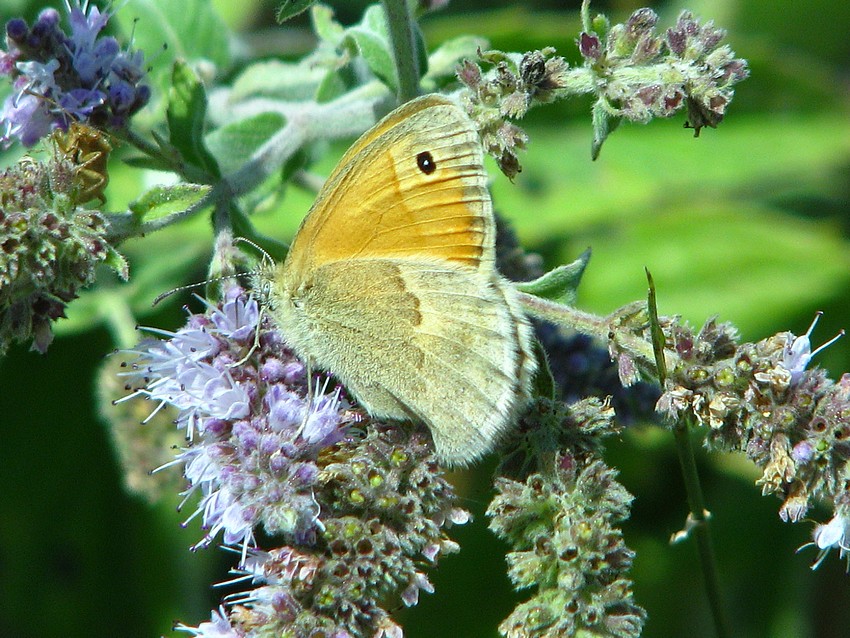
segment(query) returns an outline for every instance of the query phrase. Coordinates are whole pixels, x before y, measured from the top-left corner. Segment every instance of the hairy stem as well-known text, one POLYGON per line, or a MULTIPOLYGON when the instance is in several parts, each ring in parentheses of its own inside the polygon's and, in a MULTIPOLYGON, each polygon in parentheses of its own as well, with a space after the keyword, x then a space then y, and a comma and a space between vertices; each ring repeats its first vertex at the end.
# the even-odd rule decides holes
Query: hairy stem
MULTIPOLYGON (((684 532, 673 536, 674 542, 686 537, 692 529, 696 539, 707 595, 718 638, 725 638, 730 635, 728 624, 722 600, 720 583, 709 525, 709 515, 705 503, 690 437, 692 417, 683 417, 673 427, 674 437, 684 481, 690 511, 684 532)), ((648 284, 648 311, 650 323, 650 331, 656 363, 657 374, 660 385, 664 388, 667 378, 667 366, 664 353, 665 337, 660 325, 657 312, 655 284, 650 271, 646 269, 648 284)))
POLYGON ((674 426, 673 430, 686 490, 688 503, 690 511, 689 522, 695 537, 707 595, 718 638, 727 638, 730 634, 728 622, 722 600, 719 577, 706 508, 689 433, 690 429, 688 420, 684 419, 674 426))
POLYGON ((417 96, 419 92, 419 77, 418 58, 416 50, 414 21, 407 0, 381 0, 386 16, 398 81, 398 98, 400 102, 405 102, 417 96))

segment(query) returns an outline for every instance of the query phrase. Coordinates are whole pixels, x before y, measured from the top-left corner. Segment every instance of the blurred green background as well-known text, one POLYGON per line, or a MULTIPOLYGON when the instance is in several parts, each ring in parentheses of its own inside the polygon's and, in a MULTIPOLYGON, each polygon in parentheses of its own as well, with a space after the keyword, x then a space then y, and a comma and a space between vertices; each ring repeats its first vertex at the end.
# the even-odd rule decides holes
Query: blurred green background
MULTIPOLYGON (((815 346, 850 324, 850 99, 850 5, 825 0, 758 2, 697 0, 651 4, 667 27, 685 7, 729 30, 728 43, 750 63, 752 77, 740 85, 725 122, 696 139, 682 127, 685 115, 644 126, 622 125, 606 143, 599 160, 591 163, 589 101, 580 100, 537 110, 527 121, 531 142, 514 185, 492 171, 495 206, 514 223, 526 248, 542 253, 548 266, 571 260, 590 245, 594 254, 580 291, 579 306, 602 313, 645 295, 644 265, 654 273, 662 314, 678 313, 697 325, 713 313, 736 324, 748 341, 784 330, 803 333, 817 310, 826 312, 812 340, 815 346)), ((182 530, 175 499, 152 506, 126 495, 106 429, 97 417, 94 383, 105 356, 116 345, 104 325, 104 302, 112 285, 106 277, 102 288, 75 303, 48 354, 42 357, 18 345, 0 363, 0 637, 153 636, 168 634, 175 619, 193 625, 205 620, 222 595, 209 584, 224 580, 233 558, 215 549, 192 554, 186 550, 200 535, 196 523, 182 530)), ((760 497, 752 467, 741 458, 699 455, 724 590, 735 636, 827 638, 850 635, 850 578, 834 554, 812 573, 814 551, 794 552, 811 537, 812 524, 784 525, 777 516, 778 500, 760 497)), ((670 434, 653 427, 634 427, 608 447, 607 459, 636 498, 631 519, 624 524, 626 543, 638 553, 633 571, 636 598, 650 613, 644 636, 713 636, 693 545, 668 546, 668 537, 684 524, 686 504, 670 434)), ((475 522, 454 531, 463 552, 444 561, 432 576, 437 591, 401 614, 407 637, 490 636, 518 599, 504 575, 504 546, 486 530, 490 465, 453 475, 475 522)), ((571 61, 577 60, 578 2, 453 1, 447 10, 428 15, 422 24, 429 47, 465 32, 488 38, 494 47, 517 52, 552 45, 571 61)), ((143 324, 175 329, 181 324, 183 296, 151 312, 149 305, 155 293, 204 276, 212 237, 204 218, 124 248, 131 260, 132 283, 122 290, 143 324)), ((310 33, 303 21, 275 27, 272 2, 214 3, 243 46, 293 56, 310 49, 310 33)), ((290 188, 278 209, 257 223, 283 240, 290 236, 313 196, 290 188)), ((121 164, 119 148, 112 163, 107 206, 116 211, 145 190, 138 173, 121 164)), ((836 377, 850 367, 850 342, 845 338, 816 359, 836 377)), ((592 8, 622 22, 641 2, 595 2, 592 8)), ((45 3, 5 0, 0 17, 35 16, 45 3)), ((358 21, 366 2, 331 2, 342 22, 358 21)), ((126 24, 150 16, 147 2, 132 0, 120 9, 126 24)), ((316 170, 328 171, 340 153, 334 151, 316 170)), ((12 151, 0 157, 3 167, 16 159, 12 151)), ((831 515, 823 509, 811 514, 821 522, 831 515)), ((157 52, 147 53, 151 65, 161 64, 157 52)))

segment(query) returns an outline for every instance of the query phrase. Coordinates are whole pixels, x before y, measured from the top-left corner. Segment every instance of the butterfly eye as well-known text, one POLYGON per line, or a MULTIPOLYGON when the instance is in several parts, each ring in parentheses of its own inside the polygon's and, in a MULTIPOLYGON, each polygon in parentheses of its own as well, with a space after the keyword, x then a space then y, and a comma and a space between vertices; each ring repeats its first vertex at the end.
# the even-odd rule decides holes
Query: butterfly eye
POLYGON ((417 154, 417 164, 419 168, 424 174, 429 175, 433 173, 436 169, 436 164, 430 152, 425 151, 417 154))

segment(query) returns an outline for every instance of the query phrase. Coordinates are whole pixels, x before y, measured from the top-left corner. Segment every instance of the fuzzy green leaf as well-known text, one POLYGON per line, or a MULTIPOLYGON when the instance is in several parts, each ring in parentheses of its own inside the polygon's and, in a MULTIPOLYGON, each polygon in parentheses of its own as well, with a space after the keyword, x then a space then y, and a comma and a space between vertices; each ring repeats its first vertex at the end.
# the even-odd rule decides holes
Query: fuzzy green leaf
POLYGON ((201 169, 215 177, 221 177, 217 164, 205 147, 203 139, 207 102, 205 89, 199 78, 187 63, 179 61, 174 64, 167 111, 167 119, 169 127, 169 140, 172 146, 179 151, 184 161, 201 169))
POLYGON ((321 65, 295 64, 274 60, 268 60, 249 65, 236 79, 229 96, 229 100, 234 103, 253 97, 267 97, 290 101, 308 100, 313 98, 317 88, 327 73, 326 69, 321 65))
POLYGON ((211 187, 207 185, 181 183, 173 186, 157 186, 149 190, 129 206, 131 212, 135 215, 139 222, 143 221, 147 222, 186 210, 196 204, 209 193, 211 187))
POLYGON ((302 13, 315 4, 317 0, 283 0, 276 13, 276 21, 280 24, 302 13))
POLYGON ((538 297, 569 305, 575 303, 576 291, 591 255, 591 250, 587 249, 575 260, 569 264, 562 265, 548 272, 537 279, 527 282, 520 282, 515 285, 519 290, 538 297))
POLYGON ((319 39, 332 45, 337 46, 343 38, 345 29, 339 23, 334 20, 332 9, 324 5, 318 4, 313 6, 310 13, 313 30, 316 35, 319 39))
POLYGON ((392 89, 396 91, 398 84, 397 75, 392 53, 391 45, 383 9, 376 4, 367 9, 360 24, 347 29, 345 41, 355 47, 357 51, 363 58, 372 72, 392 89))
POLYGON ((127 281, 129 277, 129 268, 127 260, 116 249, 109 245, 106 260, 103 262, 112 269, 122 280, 127 281))
POLYGON ((262 113, 253 117, 228 124, 210 133, 206 138, 206 145, 217 161, 223 173, 228 174, 238 169, 248 161, 256 150, 283 127, 285 123, 284 117, 277 113, 262 113))
POLYGON ((591 152, 591 159, 596 160, 599 156, 600 151, 603 144, 607 138, 618 126, 620 122, 620 118, 614 117, 607 111, 604 99, 601 98, 594 103, 592 110, 592 118, 593 138, 591 152))

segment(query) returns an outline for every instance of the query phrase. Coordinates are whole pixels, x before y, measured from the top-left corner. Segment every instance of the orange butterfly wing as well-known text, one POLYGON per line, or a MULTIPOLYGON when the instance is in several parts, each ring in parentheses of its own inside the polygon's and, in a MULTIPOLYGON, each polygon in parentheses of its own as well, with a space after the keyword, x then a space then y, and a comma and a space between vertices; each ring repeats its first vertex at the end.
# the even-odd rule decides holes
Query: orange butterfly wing
POLYGON ((362 258, 415 258, 425 256, 489 270, 494 268, 494 223, 483 165, 483 155, 474 124, 458 106, 443 97, 427 96, 408 103, 395 111, 363 136, 350 148, 326 182, 313 207, 305 218, 294 240, 284 266, 285 277, 292 283, 300 281, 306 272, 329 262, 362 258), (365 155, 369 161, 354 160, 365 155))

